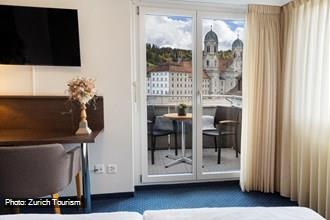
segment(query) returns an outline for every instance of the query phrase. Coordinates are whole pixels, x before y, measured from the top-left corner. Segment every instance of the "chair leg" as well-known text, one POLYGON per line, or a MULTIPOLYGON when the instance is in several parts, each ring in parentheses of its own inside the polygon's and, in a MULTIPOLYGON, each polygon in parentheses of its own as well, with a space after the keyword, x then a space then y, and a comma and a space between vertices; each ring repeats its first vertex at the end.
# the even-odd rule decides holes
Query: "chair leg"
POLYGON ((220 141, 220 145, 218 147, 218 159, 217 163, 220 164, 221 162, 221 154, 222 140, 222 136, 220 133, 219 137, 220 141))
POLYGON ((235 145, 236 154, 236 158, 238 158, 238 143, 237 145, 238 142, 237 137, 237 133, 235 133, 234 140, 234 145, 235 143, 234 147, 235 145))
MULTIPOLYGON (((54 210, 55 214, 61 214, 60 207, 58 205, 54 205, 54 210)), ((58 193, 53 194, 51 195, 52 197, 52 199, 57 200, 59 199, 59 197, 58 193)))
POLYGON ((77 198, 80 202, 80 207, 84 207, 82 205, 82 201, 81 186, 81 181, 80 172, 76 175, 75 179, 76 183, 76 186, 77 198))
POLYGON ((178 153, 178 146, 177 133, 175 133, 175 154, 177 157, 178 153))
POLYGON ((215 152, 217 152, 218 145, 217 142, 217 136, 214 136, 215 152))
POLYGON ((154 136, 152 136, 152 143, 151 156, 152 164, 156 163, 155 162, 154 156, 156 141, 156 137, 154 136))

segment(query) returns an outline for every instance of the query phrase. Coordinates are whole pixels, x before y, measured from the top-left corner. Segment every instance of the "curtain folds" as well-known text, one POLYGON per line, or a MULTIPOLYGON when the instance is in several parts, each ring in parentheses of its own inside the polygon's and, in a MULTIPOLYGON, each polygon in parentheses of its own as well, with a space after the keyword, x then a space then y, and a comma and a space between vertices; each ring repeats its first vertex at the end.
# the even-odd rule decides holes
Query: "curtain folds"
POLYGON ((255 190, 266 192, 274 192, 275 164, 275 150, 276 108, 277 78, 281 71, 280 62, 280 7, 249 5, 246 23, 245 45, 243 55, 243 106, 242 129, 241 184, 241 188, 246 191, 255 190))
POLYGON ((330 220, 330 53, 330 0, 296 0, 281 8, 265 6, 249 6, 245 41, 243 68, 243 104, 242 145, 241 188, 246 191, 255 190, 265 192, 279 191, 282 195, 297 201, 302 206, 310 207, 330 220))
POLYGON ((283 7, 282 18, 282 29, 283 49, 281 93, 278 109, 278 127, 277 146, 280 150, 278 155, 279 171, 277 178, 279 185, 278 189, 282 195, 297 201, 300 205, 310 207, 330 219, 330 67, 330 33, 330 0, 298 0, 283 7))

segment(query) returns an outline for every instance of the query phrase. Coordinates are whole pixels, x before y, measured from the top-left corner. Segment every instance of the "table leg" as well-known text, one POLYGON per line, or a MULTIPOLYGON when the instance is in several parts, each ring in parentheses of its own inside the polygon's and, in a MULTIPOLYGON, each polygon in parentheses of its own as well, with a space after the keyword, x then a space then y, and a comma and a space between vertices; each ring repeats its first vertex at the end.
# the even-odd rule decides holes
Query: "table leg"
POLYGON ((192 164, 192 159, 189 158, 185 156, 185 125, 184 121, 181 121, 181 131, 182 135, 181 138, 181 142, 182 156, 179 158, 171 162, 166 165, 165 164, 165 168, 168 168, 177 164, 182 163, 192 164))
POLYGON ((181 145, 182 151, 182 157, 185 157, 185 125, 184 121, 181 121, 181 134, 182 132, 181 140, 181 144, 182 146, 181 145))
POLYGON ((82 157, 82 181, 83 189, 84 207, 84 212, 87 213, 91 213, 91 200, 90 181, 89 169, 88 156, 88 144, 86 143, 81 143, 82 157))

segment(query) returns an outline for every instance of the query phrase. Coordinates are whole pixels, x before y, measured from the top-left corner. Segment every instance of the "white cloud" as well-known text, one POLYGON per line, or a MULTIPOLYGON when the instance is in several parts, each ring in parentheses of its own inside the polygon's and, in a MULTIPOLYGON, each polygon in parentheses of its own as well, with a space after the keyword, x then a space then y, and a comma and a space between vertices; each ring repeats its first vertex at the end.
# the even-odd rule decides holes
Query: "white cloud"
MULTIPOLYGON (((145 32, 146 42, 152 44, 158 45, 160 47, 167 47, 185 49, 192 49, 192 19, 188 18, 184 19, 173 19, 167 16, 147 15, 145 17, 145 32)), ((231 46, 234 40, 237 39, 237 34, 239 34, 241 40, 244 40, 244 27, 243 29, 244 22, 240 21, 230 21, 237 28, 234 30, 232 30, 229 25, 229 24, 221 20, 203 19, 203 38, 210 29, 211 24, 214 32, 218 35, 219 45, 219 50, 226 50, 231 49, 231 46)))
POLYGON ((187 18, 188 19, 180 20, 172 19, 166 16, 162 16, 146 15, 145 18, 145 30, 146 42, 157 45, 160 47, 167 47, 185 49, 192 49, 192 28, 191 19, 187 18))

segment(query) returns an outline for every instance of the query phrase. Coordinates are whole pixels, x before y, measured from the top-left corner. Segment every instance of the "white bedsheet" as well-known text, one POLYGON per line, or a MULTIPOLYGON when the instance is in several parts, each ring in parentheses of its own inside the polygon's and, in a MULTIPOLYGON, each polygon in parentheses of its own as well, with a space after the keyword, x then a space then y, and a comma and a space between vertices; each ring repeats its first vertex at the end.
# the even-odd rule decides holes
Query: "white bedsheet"
POLYGON ((86 214, 70 215, 66 215, 44 214, 30 214, 10 215, 6 215, 0 216, 0 220, 143 220, 143 216, 138 213, 132 212, 114 212, 112 213, 100 213, 86 214))
POLYGON ((306 208, 298 207, 272 207, 268 208, 264 207, 252 207, 250 208, 211 208, 189 209, 179 209, 152 211, 146 211, 144 214, 144 220, 326 220, 315 212, 310 209, 306 208))

